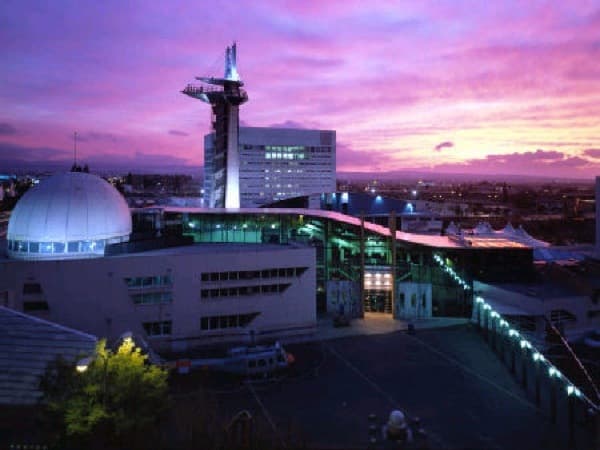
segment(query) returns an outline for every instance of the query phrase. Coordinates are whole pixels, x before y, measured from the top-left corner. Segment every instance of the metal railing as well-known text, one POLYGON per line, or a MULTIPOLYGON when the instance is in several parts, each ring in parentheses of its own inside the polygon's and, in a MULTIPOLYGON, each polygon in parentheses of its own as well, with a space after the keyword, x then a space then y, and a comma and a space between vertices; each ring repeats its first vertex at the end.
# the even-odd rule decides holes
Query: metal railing
POLYGON ((566 436, 568 448, 583 449, 600 448, 600 407, 588 397, 519 332, 515 329, 487 302, 480 296, 475 296, 472 320, 483 333, 487 342, 507 365, 528 394, 542 411, 547 412, 561 433, 566 436))

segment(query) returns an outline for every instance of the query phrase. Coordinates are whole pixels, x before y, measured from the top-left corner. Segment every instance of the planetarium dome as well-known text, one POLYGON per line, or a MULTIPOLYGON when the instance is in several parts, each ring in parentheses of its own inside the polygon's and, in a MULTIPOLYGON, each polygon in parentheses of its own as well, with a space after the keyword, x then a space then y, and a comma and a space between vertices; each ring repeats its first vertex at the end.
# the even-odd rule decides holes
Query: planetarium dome
POLYGON ((7 235, 9 256, 18 259, 59 259, 96 257, 103 256, 105 247, 109 244, 128 241, 132 226, 131 215, 126 201, 114 187, 100 177, 85 172, 69 172, 54 175, 42 181, 36 186, 27 191, 18 202, 10 217, 7 235))

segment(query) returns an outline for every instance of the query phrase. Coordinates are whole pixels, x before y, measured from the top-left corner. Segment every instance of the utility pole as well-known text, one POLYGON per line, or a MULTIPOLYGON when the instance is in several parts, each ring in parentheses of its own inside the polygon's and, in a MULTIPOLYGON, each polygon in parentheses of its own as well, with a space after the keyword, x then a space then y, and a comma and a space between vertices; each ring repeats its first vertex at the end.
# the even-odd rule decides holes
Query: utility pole
POLYGON ((74 135, 74 164, 73 162, 74 167, 76 167, 77 161, 77 133, 75 130, 74 135))

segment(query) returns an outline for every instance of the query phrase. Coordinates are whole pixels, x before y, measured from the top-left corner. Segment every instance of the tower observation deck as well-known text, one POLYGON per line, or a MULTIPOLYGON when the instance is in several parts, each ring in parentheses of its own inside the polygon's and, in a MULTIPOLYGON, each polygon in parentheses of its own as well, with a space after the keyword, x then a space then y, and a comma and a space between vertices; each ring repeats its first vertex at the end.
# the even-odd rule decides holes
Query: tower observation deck
POLYGON ((242 89, 243 83, 238 73, 236 63, 236 43, 227 48, 225 55, 225 70, 223 78, 207 77, 195 77, 204 84, 199 85, 189 84, 183 89, 182 93, 210 104, 212 109, 212 125, 214 132, 214 158, 213 162, 215 179, 214 199, 209 202, 216 207, 235 208, 240 208, 239 169, 239 106, 248 100, 247 93, 242 89))

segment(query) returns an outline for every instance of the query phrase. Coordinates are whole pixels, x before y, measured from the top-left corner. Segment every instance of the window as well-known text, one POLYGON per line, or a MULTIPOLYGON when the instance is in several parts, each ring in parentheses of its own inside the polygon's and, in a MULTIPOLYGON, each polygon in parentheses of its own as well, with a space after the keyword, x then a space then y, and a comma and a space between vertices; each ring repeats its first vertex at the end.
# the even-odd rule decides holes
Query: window
POLYGON ((576 322, 576 318, 574 314, 566 310, 552 310, 550 314, 550 319, 553 324, 558 327, 564 326, 565 324, 570 323, 576 322))
POLYGON ((414 293, 412 294, 411 295, 411 306, 412 308, 416 308, 417 299, 417 295, 414 293))
POLYGON ((260 286, 251 286, 246 289, 249 291, 249 295, 252 295, 260 293, 260 286))
POLYGON ((131 278, 126 278, 124 279, 129 289, 149 288, 172 287, 172 280, 170 275, 158 275, 156 276, 137 277, 131 278))
POLYGON ((24 312, 35 311, 46 311, 49 309, 48 304, 46 301, 25 301, 23 304, 23 310, 24 312))
POLYGON ((130 295, 134 303, 135 304, 157 304, 172 303, 172 292, 149 292, 147 293, 142 293, 130 295))
POLYGON ((142 324, 145 331, 148 336, 164 336, 171 335, 172 327, 172 321, 160 321, 158 322, 146 322, 142 324))
POLYGON ((260 271, 237 271, 223 272, 201 273, 201 280, 206 282, 245 280, 261 279, 280 277, 299 277, 308 269, 305 267, 292 267, 290 268, 278 268, 264 269, 260 271))
POLYGON ((38 283, 25 283, 23 286, 23 294, 41 294, 42 292, 41 285, 38 283))
POLYGON ((255 319, 260 313, 255 311, 254 313, 235 315, 212 316, 206 317, 202 317, 200 320, 200 329, 205 331, 210 330, 216 330, 232 328, 241 328, 245 327, 255 319))

